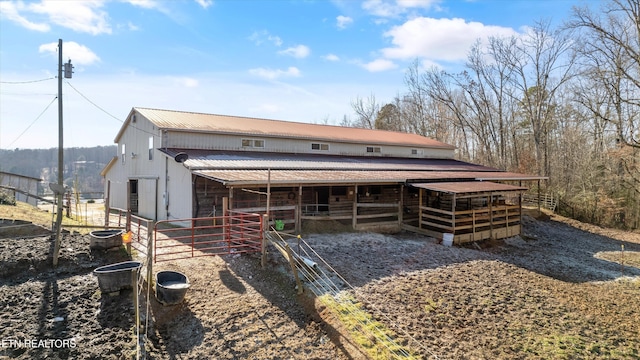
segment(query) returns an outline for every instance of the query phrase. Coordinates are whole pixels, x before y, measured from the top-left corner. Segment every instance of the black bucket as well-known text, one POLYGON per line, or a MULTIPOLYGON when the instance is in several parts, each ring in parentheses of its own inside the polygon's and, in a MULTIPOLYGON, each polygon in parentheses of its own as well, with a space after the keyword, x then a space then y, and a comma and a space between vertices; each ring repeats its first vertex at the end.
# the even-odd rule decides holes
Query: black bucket
POLYGON ((105 293, 117 292, 124 289, 128 289, 132 288, 132 272, 137 274, 142 265, 142 263, 138 261, 128 261, 124 262, 107 265, 96 268, 93 272, 97 277, 100 290, 105 293))
POLYGON ((161 271, 156 274, 155 284, 156 292, 156 297, 159 302, 164 305, 173 305, 182 302, 190 285, 187 276, 179 272, 173 271, 161 271))
POLYGON ((90 232, 91 239, 90 240, 90 249, 95 249, 102 250, 121 246, 123 242, 122 236, 125 230, 112 229, 110 230, 99 230, 90 232))

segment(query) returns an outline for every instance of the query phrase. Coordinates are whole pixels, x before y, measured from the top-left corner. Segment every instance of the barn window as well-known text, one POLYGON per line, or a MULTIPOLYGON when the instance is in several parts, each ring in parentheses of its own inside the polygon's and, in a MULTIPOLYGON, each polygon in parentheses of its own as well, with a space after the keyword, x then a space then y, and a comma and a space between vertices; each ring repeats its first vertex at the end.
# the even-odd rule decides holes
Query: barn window
POLYGON ((312 143, 311 145, 311 149, 313 150, 317 150, 328 151, 329 149, 329 144, 323 143, 312 143))
POLYGON ((126 149, 125 144, 122 144, 121 147, 121 154, 122 164, 125 164, 126 158, 126 149))
POLYGON ((370 146, 366 148, 366 151, 369 153, 379 153, 381 152, 381 148, 380 147, 376 147, 370 146))
POLYGON ((247 147, 264 148, 265 144, 264 140, 258 139, 242 139, 242 147, 247 147))

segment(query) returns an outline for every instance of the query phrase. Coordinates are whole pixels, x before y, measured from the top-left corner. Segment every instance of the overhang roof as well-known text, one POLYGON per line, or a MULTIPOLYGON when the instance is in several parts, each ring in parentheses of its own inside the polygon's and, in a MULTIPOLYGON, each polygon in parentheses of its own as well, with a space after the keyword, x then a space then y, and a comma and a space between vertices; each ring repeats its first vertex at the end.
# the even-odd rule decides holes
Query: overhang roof
POLYGON ((497 183, 482 181, 471 181, 469 182, 444 182, 428 183, 410 184, 414 187, 440 192, 454 194, 487 193, 494 192, 505 192, 524 191, 528 188, 497 183))
POLYGON ((223 115, 187 112, 134 107, 114 140, 118 142, 133 115, 137 112, 153 123, 156 127, 163 130, 213 133, 252 136, 318 140, 335 142, 358 143, 376 145, 387 145, 410 146, 425 148, 436 148, 453 150, 455 147, 421 135, 390 131, 366 129, 286 121, 223 115))
POLYGON ((495 172, 500 170, 484 166, 451 159, 403 158, 371 156, 349 156, 310 154, 273 153, 265 152, 230 151, 169 149, 159 149, 173 159, 179 153, 186 153, 188 158, 183 164, 191 170, 231 170, 235 169, 244 170, 265 170, 269 169, 274 170, 394 170, 447 171, 464 171, 495 172))
POLYGON ((498 177, 502 174, 508 174, 504 180, 512 180, 514 173, 490 172, 458 171, 371 171, 345 170, 223 170, 194 170, 193 174, 220 182, 226 186, 265 186, 270 179, 271 184, 280 186, 304 184, 312 185, 333 184, 339 185, 360 184, 386 184, 409 183, 413 186, 421 186, 425 182, 440 181, 444 179, 462 181, 474 181, 488 175, 498 177))

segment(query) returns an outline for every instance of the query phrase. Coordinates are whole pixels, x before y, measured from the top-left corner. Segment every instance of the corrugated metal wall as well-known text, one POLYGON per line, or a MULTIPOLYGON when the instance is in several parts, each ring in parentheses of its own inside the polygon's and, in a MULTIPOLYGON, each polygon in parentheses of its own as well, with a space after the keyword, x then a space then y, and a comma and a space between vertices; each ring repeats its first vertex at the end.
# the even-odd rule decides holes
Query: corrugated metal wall
MULTIPOLYGON (((166 139, 166 146, 172 148, 204 149, 209 150, 250 151, 296 153, 311 153, 333 155, 366 156, 372 156, 376 157, 385 156, 416 158, 454 158, 454 150, 448 149, 438 149, 369 144, 364 143, 360 144, 333 143, 310 140, 285 139, 236 135, 224 135, 200 133, 178 132, 168 132, 166 139), (258 144, 263 144, 265 147, 243 146, 243 138, 248 143, 255 145, 251 140, 258 140, 258 144), (328 150, 312 149, 312 144, 328 145, 328 150), (373 148, 374 152, 367 152, 368 147, 373 148)), ((324 146, 315 146, 322 148, 324 146)))

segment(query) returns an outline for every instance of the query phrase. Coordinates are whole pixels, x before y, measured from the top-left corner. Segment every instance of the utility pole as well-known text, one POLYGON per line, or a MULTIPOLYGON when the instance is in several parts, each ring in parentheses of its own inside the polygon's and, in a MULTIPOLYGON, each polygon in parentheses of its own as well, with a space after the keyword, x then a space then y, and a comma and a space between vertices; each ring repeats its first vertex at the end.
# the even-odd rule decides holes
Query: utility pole
POLYGON ((68 63, 63 64, 62 58, 62 39, 59 39, 58 50, 58 121, 59 132, 58 137, 58 169, 57 186, 50 186, 55 193, 57 200, 57 209, 55 229, 56 234, 53 257, 53 266, 56 267, 58 263, 59 253, 61 244, 62 210, 63 196, 65 191, 63 174, 64 170, 63 151, 63 113, 62 90, 62 80, 63 66, 64 64, 64 78, 72 78, 72 70, 71 59, 68 63))

